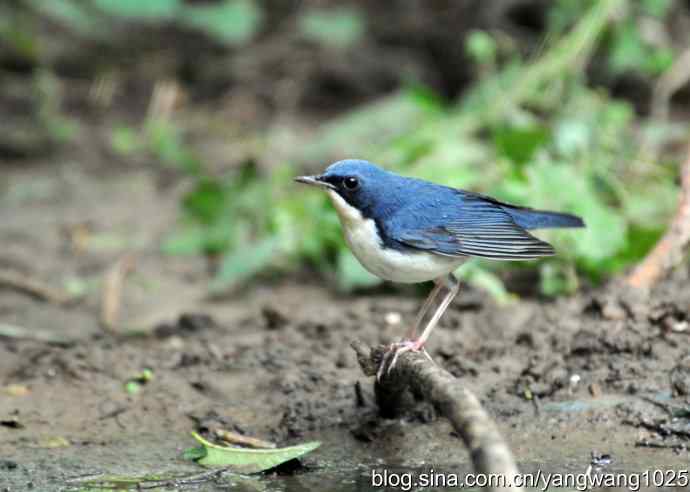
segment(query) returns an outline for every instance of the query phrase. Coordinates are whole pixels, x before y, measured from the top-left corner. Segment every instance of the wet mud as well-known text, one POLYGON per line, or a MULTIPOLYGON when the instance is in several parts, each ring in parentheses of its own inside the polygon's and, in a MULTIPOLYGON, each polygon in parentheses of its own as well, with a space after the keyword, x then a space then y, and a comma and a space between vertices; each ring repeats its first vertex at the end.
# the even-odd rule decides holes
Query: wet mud
MULTIPOLYGON (((193 445, 189 432, 225 429, 285 444, 316 438, 324 441, 322 448, 304 460, 303 467, 285 474, 270 474, 257 479, 264 490, 324 490, 368 490, 365 478, 372 465, 419 467, 431 464, 469 471, 469 461, 460 441, 425 402, 413 402, 403 418, 381 418, 374 403, 372 379, 363 377, 349 344, 356 338, 372 345, 396 340, 411 322, 422 299, 420 292, 384 289, 347 296, 336 292, 322 279, 306 274, 279 280, 264 279, 222 299, 209 300, 205 295, 209 274, 202 259, 164 256, 159 251, 160 236, 175 220, 178 189, 159 190, 151 173, 135 170, 114 176, 107 188, 87 172, 66 163, 53 168, 57 174, 47 181, 42 196, 4 196, 0 235, 4 242, 0 263, 54 283, 76 275, 90 286, 81 302, 68 306, 54 305, 9 288, 0 288, 0 318, 3 324, 24 328, 25 336, 0 336, 0 490, 60 490, 66 478, 92 472, 125 473, 196 469, 179 458, 182 450, 193 445), (136 254, 136 269, 125 284, 121 328, 106 331, 99 323, 99 287, 105 271, 124 254, 136 254), (91 224, 91 240, 77 250, 69 232, 82 224, 91 224), (127 385, 148 368, 153 376, 132 392, 127 385), (48 332, 52 341, 34 339, 48 332), (126 199, 133 207, 118 207, 126 199)), ((584 471, 593 455, 610 454, 615 469, 632 471, 687 466, 690 437, 690 291, 687 287, 690 271, 686 265, 648 295, 633 294, 611 285, 555 301, 530 297, 499 307, 486 294, 465 288, 428 342, 431 356, 475 392, 504 431, 523 469, 545 468, 551 471, 584 471)), ((9 177, 15 189, 27 184, 34 176, 17 168, 9 177)))

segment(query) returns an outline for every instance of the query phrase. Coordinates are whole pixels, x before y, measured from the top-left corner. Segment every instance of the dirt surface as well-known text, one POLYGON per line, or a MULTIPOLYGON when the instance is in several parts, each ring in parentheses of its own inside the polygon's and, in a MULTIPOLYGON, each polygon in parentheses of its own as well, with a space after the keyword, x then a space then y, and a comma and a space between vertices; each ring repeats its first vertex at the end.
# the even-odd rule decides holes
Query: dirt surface
MULTIPOLYGON (((421 300, 411 292, 376 291, 349 297, 330 290, 325 281, 307 276, 257 283, 224 299, 211 301, 205 298, 210 273, 202 259, 162 256, 159 243, 176 218, 179 186, 160 187, 157 172, 145 167, 116 172, 85 167, 66 161, 35 167, 5 167, 0 201, 0 266, 59 288, 77 281, 86 294, 80 301, 64 306, 36 299, 10 286, 0 287, 0 325, 23 329, 21 336, 0 336, 0 490, 59 490, 67 477, 94 472, 122 473, 196 469, 179 458, 181 450, 193 444, 188 432, 224 428, 285 444, 318 437, 325 443, 298 472, 261 477, 262 490, 353 490, 367 490, 367 466, 449 466, 468 471, 468 458, 460 442, 423 402, 410 409, 404 419, 389 420, 378 417, 373 400, 372 380, 362 376, 349 343, 355 337, 373 345, 397 339, 412 320, 421 300), (104 275, 123 255, 134 255, 134 270, 125 280, 119 326, 109 331, 98 324, 104 275), (147 368, 154 376, 135 393, 126 391, 126 383, 138 377, 147 368), (52 342, 33 339, 50 335, 52 342)), ((612 469, 634 471, 687 467, 690 438, 690 350, 688 346, 690 311, 689 269, 685 267, 648 297, 628 295, 611 288, 553 302, 527 298, 507 306, 497 306, 482 292, 464 290, 428 343, 431 356, 475 391, 506 434, 523 469, 582 472, 590 462, 592 453, 612 456, 612 469)))

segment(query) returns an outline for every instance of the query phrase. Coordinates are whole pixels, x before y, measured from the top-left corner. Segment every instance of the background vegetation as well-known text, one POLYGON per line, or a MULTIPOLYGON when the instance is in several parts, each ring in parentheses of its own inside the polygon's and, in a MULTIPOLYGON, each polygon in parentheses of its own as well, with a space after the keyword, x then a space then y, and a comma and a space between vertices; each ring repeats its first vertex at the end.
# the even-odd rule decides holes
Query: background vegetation
POLYGON ((571 292, 584 282, 600 282, 639 260, 662 233, 675 206, 678 152, 686 137, 687 91, 682 90, 690 8, 686 2, 667 0, 428 2, 306 2, 288 6, 281 2, 150 0, 26 0, 0 6, 0 38, 2 43, 0 102, 8 115, 0 139, 0 153, 18 159, 49 155, 95 137, 100 153, 122 166, 160 166, 176 180, 188 182, 177 228, 166 236, 161 247, 168 255, 206 255, 215 273, 213 291, 225 291, 261 273, 294 271, 312 266, 344 290, 375 285, 379 281, 363 270, 345 247, 334 211, 324 195, 298 188, 290 179, 296 174, 324 169, 330 162, 347 157, 366 158, 403 173, 486 193, 520 204, 573 212, 586 218, 587 230, 546 233, 559 252, 558 257, 528 264, 469 262, 459 272, 467 280, 506 298, 503 280, 521 277, 538 280, 539 290, 548 296, 571 292))

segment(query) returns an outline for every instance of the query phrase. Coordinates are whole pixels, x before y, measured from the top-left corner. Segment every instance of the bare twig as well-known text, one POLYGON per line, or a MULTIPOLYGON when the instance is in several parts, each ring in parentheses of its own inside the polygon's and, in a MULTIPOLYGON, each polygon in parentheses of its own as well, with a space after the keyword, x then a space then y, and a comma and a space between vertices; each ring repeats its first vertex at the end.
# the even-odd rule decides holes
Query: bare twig
POLYGON ((140 489, 177 488, 186 485, 197 485, 215 480, 225 473, 229 471, 229 467, 222 467, 224 468, 215 469, 168 480, 163 480, 151 481, 148 483, 141 483, 136 486, 140 489))
POLYGON ((672 269, 683 261, 687 248, 690 244, 690 147, 687 156, 681 167, 681 191, 677 210, 667 231, 641 263, 637 265, 626 279, 626 283, 635 288, 650 288, 672 269))
POLYGON ((175 107, 181 100, 183 95, 181 87, 175 80, 167 80, 165 81, 159 81, 155 84, 153 92, 147 112, 147 119, 165 120, 169 120, 175 107))
POLYGON ((121 304, 124 281, 127 275, 134 267, 134 257, 131 255, 126 255, 117 261, 107 272, 105 276, 102 294, 101 311, 101 322, 104 327, 111 330, 117 325, 121 304))
POLYGON ((275 443, 270 442, 257 438, 240 434, 222 429, 216 429, 215 432, 216 436, 228 443, 233 444, 237 444, 253 448, 262 449, 271 449, 276 447, 275 443))
POLYGON ((15 339, 20 339, 33 340, 56 344, 68 345, 73 342, 73 341, 58 334, 41 330, 32 329, 4 323, 0 323, 0 337, 3 337, 15 339))
POLYGON ((139 490, 178 488, 187 485, 197 485, 210 482, 219 478, 225 473, 231 472, 227 466, 206 471, 168 478, 152 479, 144 477, 139 478, 133 477, 112 477, 97 473, 73 477, 66 479, 66 484, 77 484, 81 486, 96 487, 117 490, 130 487, 134 487, 139 490))
POLYGON ((651 108, 652 108, 652 120, 665 121, 669 118, 669 103, 673 95, 690 81, 690 49, 685 49, 676 59, 672 66, 660 76, 653 89, 651 108))
MULTIPOLYGON (((384 377, 377 387, 377 399, 380 407, 396 406, 407 388, 423 396, 435 406, 440 413, 448 419, 456 431, 462 438, 469 451, 476 472, 486 474, 497 474, 505 477, 506 482, 502 488, 497 483, 487 489, 492 491, 505 490, 521 491, 522 487, 510 487, 509 485, 518 472, 515 461, 505 441, 475 395, 462 385, 460 381, 419 353, 408 352, 401 355, 393 371, 384 377)), ((351 344, 357 355, 360 366, 366 375, 374 375, 386 349, 385 347, 370 348, 360 341, 355 341, 351 344)))
POLYGON ((63 291, 50 286, 41 281, 10 270, 0 270, 0 285, 9 288, 22 292, 56 305, 65 305, 73 300, 67 293, 63 291))

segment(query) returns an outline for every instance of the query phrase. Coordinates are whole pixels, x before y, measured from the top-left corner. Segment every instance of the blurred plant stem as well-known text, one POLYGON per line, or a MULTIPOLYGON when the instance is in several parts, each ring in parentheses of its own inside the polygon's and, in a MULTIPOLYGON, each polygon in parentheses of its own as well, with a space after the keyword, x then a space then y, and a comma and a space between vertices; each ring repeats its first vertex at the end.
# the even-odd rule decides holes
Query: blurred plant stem
POLYGON ((628 285, 640 289, 648 289, 652 287, 673 269, 680 264, 687 255, 690 244, 690 147, 689 145, 686 158, 680 169, 681 191, 676 212, 665 234, 641 263, 637 265, 626 279, 628 285))
POLYGON ((570 32, 545 51, 542 56, 519 67, 510 65, 491 79, 487 80, 471 89, 460 101, 457 108, 457 114, 451 112, 448 118, 435 121, 426 128, 422 128, 420 138, 433 138, 438 135, 446 135, 449 131, 464 132, 472 132, 478 130, 482 125, 494 123, 504 118, 506 114, 538 95, 544 86, 573 76, 580 77, 584 67, 606 25, 614 18, 614 14, 624 8, 628 0, 608 0, 597 2, 570 32))

